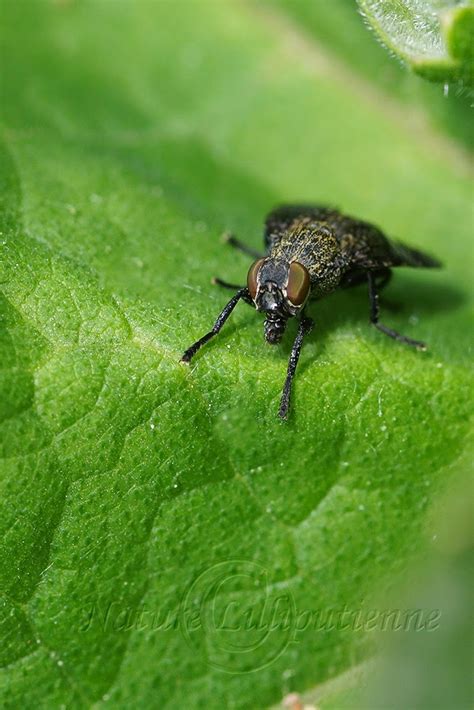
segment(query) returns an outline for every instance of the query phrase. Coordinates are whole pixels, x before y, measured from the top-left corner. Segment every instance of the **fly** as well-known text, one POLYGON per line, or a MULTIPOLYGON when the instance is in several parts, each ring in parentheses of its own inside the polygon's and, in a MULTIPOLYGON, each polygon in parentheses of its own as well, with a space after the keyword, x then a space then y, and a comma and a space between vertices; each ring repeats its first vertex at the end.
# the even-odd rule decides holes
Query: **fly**
POLYGON ((238 286, 219 279, 213 279, 219 286, 236 291, 217 318, 212 329, 187 349, 180 360, 188 364, 200 348, 219 332, 238 302, 242 300, 265 314, 264 339, 271 344, 280 343, 289 318, 297 317, 299 324, 289 360, 286 377, 279 408, 279 416, 285 420, 288 415, 291 389, 303 341, 313 326, 313 320, 307 316, 305 308, 310 300, 317 300, 341 288, 348 288, 364 283, 368 286, 370 323, 390 337, 421 350, 426 350, 425 344, 401 334, 379 321, 379 293, 388 283, 392 275, 391 267, 402 266, 433 268, 442 266, 437 260, 417 250, 390 240, 374 225, 348 216, 331 207, 304 205, 284 205, 272 211, 266 218, 264 232, 265 254, 260 254, 232 236, 227 237, 228 243, 256 259, 248 271, 246 286, 238 286))

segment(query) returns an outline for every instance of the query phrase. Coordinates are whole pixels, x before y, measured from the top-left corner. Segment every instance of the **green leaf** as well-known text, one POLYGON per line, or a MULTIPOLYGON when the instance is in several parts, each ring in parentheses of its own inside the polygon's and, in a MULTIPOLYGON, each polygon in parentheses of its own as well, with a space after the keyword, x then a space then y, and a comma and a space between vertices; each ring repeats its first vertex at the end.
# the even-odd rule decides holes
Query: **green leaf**
MULTIPOLYGON (((452 474, 470 428, 470 162, 461 146, 435 128, 422 107, 414 121, 395 94, 391 97, 355 67, 337 43, 330 48, 306 34, 276 5, 205 2, 9 2, 4 3, 5 57, 3 139, 1 160, 1 448, 0 645, 2 704, 7 707, 260 707, 349 671, 375 651, 370 633, 332 627, 330 615, 369 607, 418 549, 426 512, 452 474), (401 307, 384 315, 390 325, 431 344, 428 354, 415 353, 369 329, 365 290, 337 294, 311 308, 317 324, 304 349, 295 386, 291 419, 284 425, 275 417, 295 327, 277 349, 264 346, 260 316, 243 305, 189 369, 177 363, 183 350, 207 330, 228 297, 208 283, 215 273, 236 283, 245 278, 249 261, 218 242, 220 233, 228 228, 259 249, 263 216, 275 203, 295 200, 328 202, 379 224, 387 232, 444 260, 443 272, 398 272, 386 296, 401 307)), ((334 4, 320 3, 321 17, 329 18, 334 4)))
POLYGON ((411 585, 404 590, 405 604, 413 609, 420 606, 434 610, 435 627, 431 633, 421 634, 415 630, 392 638, 389 646, 360 699, 362 707, 382 706, 387 708, 445 706, 462 708, 470 706, 472 686, 465 680, 469 677, 471 665, 471 652, 469 626, 466 622, 472 615, 469 591, 472 577, 472 498, 466 494, 472 483, 472 457, 466 461, 465 471, 451 482, 451 491, 440 500, 430 523, 433 544, 429 556, 419 561, 418 567, 411 571, 411 585), (436 609, 439 600, 443 600, 442 609, 436 609), (433 677, 432 668, 440 669, 433 677))
MULTIPOLYGON (((450 481, 450 490, 439 498, 436 506, 431 510, 425 534, 430 543, 404 573, 402 578, 389 595, 379 600, 379 606, 396 610, 392 617, 394 630, 390 635, 386 629, 378 629, 378 645, 383 651, 377 658, 364 662, 340 675, 298 696, 299 703, 305 707, 317 707, 323 710, 338 710, 354 708, 384 708, 396 710, 402 707, 418 708, 439 707, 466 708, 470 706, 471 686, 466 680, 470 676, 471 658, 470 629, 465 620, 471 617, 470 593, 472 572, 472 497, 465 495, 472 483, 472 450, 456 463, 456 474, 450 481), (429 630, 422 628, 427 621, 429 630)), ((279 703, 274 709, 283 707, 279 703)))
POLYGON ((464 1, 454 0, 386 0, 382 3, 378 0, 358 0, 361 10, 383 43, 403 60, 418 74, 431 81, 444 83, 448 87, 451 82, 472 86, 474 79, 474 7, 471 0, 464 1))

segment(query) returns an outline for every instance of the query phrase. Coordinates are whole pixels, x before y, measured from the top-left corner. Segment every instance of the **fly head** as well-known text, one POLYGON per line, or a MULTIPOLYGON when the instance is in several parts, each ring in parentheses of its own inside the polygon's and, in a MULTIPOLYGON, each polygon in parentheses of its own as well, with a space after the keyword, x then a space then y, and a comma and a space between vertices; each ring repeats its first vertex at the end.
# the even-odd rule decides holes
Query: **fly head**
POLYGON ((279 260, 269 257, 258 259, 250 268, 247 279, 247 287, 257 310, 265 313, 264 335, 267 342, 273 345, 281 341, 288 319, 298 314, 306 302, 310 291, 310 278, 307 270, 301 263, 294 261, 279 260))

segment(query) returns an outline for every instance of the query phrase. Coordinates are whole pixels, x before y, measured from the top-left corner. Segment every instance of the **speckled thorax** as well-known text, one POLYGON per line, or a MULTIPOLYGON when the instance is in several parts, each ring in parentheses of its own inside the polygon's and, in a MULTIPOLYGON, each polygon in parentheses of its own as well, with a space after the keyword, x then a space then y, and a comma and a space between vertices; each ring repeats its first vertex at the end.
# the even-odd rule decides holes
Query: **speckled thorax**
POLYGON ((301 220, 296 222, 283 238, 271 248, 270 257, 277 262, 289 263, 296 261, 304 265, 310 274, 311 282, 311 298, 317 298, 335 290, 347 268, 347 264, 338 242, 332 230, 324 223, 311 220, 301 220))

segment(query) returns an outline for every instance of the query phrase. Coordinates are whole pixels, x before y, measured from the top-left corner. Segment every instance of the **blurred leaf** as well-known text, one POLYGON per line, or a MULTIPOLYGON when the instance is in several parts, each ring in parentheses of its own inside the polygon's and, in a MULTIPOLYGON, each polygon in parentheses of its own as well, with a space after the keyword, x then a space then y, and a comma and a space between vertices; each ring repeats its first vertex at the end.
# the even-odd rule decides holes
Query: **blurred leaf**
MULTIPOLYGON (((441 497, 430 513, 423 550, 387 596, 378 600, 380 607, 390 607, 399 611, 396 630, 377 629, 379 653, 377 658, 359 665, 307 692, 298 696, 299 707, 295 702, 295 710, 302 706, 309 708, 316 706, 322 710, 338 710, 358 708, 385 708, 389 710, 408 707, 417 710, 433 707, 452 707, 458 710, 468 710, 472 705, 472 645, 471 641, 472 609, 470 590, 472 586, 472 497, 466 494, 472 485, 472 445, 456 466, 456 474, 451 482, 451 490, 441 497), (401 624, 404 610, 409 610, 411 620, 406 624, 401 624), (426 628, 419 623, 423 618, 432 620, 426 628)), ((275 708, 285 707, 285 703, 279 703, 275 708)))
MULTIPOLYGON (((393 53, 388 53, 363 20, 356 2, 344 0, 331 0, 331 12, 327 11, 327 0, 265 0, 269 8, 279 8, 295 22, 299 39, 312 44, 313 48, 321 47, 331 63, 331 73, 343 74, 347 66, 351 66, 351 76, 347 75, 347 82, 352 81, 354 73, 370 81, 370 88, 377 87, 378 101, 387 105, 396 96, 398 109, 408 113, 413 126, 423 121, 428 122, 430 130, 440 128, 472 151, 473 140, 472 108, 468 97, 460 84, 451 85, 446 94, 445 87, 425 80, 413 72, 407 70, 393 53)), ((279 16, 273 13, 274 21, 279 16)))
POLYGON ((394 634, 382 658, 374 669, 370 681, 361 697, 361 706, 392 708, 408 707, 418 710, 437 706, 468 710, 472 705, 473 694, 472 671, 472 625, 473 617, 471 600, 473 548, 472 523, 473 518, 472 499, 466 492, 472 487, 472 455, 468 464, 469 476, 457 476, 452 490, 442 498, 431 524, 432 543, 429 552, 409 574, 399 598, 412 609, 438 609, 438 622, 430 633, 421 633, 414 630, 406 634, 394 634))
POLYGON ((383 43, 406 62, 416 73, 431 81, 445 83, 448 87, 451 82, 472 86, 474 79, 474 7, 471 0, 464 2, 457 0, 381 0, 358 0, 360 8, 383 43))
MULTIPOLYGON (((374 650, 366 633, 305 624, 306 617, 368 604, 416 552, 425 514, 463 451, 470 409, 471 186, 468 157, 460 146, 433 128, 423 111, 415 122, 395 95, 390 100, 339 52, 303 35, 286 14, 261 4, 198 2, 10 2, 4 3, 4 51, 10 69, 4 76, 1 238, 1 545, 0 549, 2 702, 5 707, 126 707, 255 707, 278 701, 286 691, 314 686, 355 667, 374 650), (398 272, 387 296, 402 308, 385 314, 386 322, 432 345, 427 355, 409 351, 368 328, 365 290, 339 294, 311 308, 318 323, 303 352, 289 423, 281 425, 276 414, 294 327, 279 349, 264 346, 260 316, 242 305, 215 344, 209 345, 189 371, 176 363, 184 348, 208 328, 228 297, 208 283, 214 273, 232 280, 243 280, 249 261, 219 243, 219 234, 227 227, 258 248, 263 216, 276 202, 295 200, 329 202, 380 224, 387 232, 437 255, 447 264, 444 272, 398 272), (268 621, 268 609, 281 609, 279 618, 268 621), (266 625, 254 621, 266 609, 266 625)), ((330 15, 332 4, 323 3, 320 13, 330 15)))

